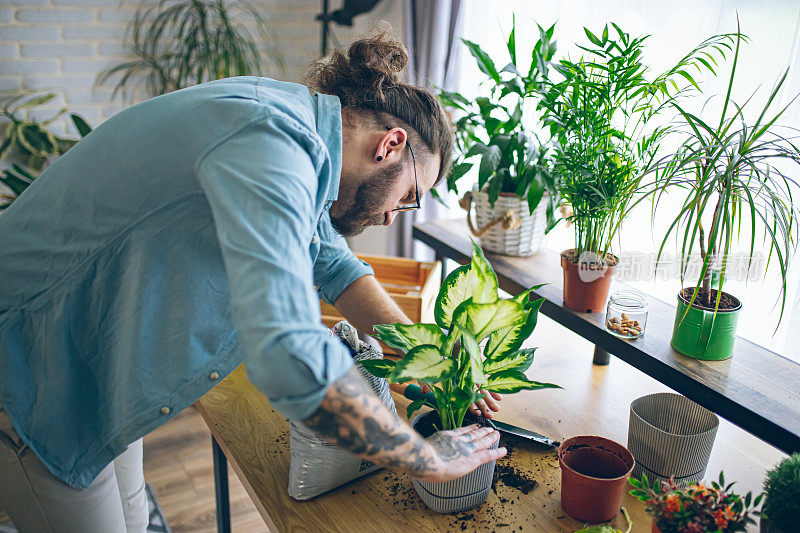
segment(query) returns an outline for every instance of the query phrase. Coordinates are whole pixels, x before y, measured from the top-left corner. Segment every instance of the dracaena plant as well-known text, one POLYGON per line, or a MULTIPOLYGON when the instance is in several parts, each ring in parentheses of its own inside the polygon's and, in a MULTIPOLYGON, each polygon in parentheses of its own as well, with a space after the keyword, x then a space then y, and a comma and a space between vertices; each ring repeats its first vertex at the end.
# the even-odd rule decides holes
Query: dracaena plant
POLYGON ((373 375, 387 378, 392 382, 406 382, 414 379, 431 387, 435 398, 435 405, 423 400, 413 402, 408 409, 408 418, 425 404, 437 410, 443 430, 461 427, 469 405, 484 397, 478 390, 506 393, 559 386, 529 380, 524 373, 532 364, 535 348, 522 349, 521 345, 533 331, 543 299, 529 301, 530 289, 513 298, 499 299, 497 277, 479 247, 473 243, 473 257, 470 264, 457 268, 445 279, 436 301, 434 313, 436 323, 390 324, 374 326, 376 336, 388 345, 404 352, 405 356, 397 362, 390 360, 367 360, 359 362, 373 375))
POLYGON ((612 22, 612 32, 607 25, 598 36, 584 28, 589 43, 579 46, 584 55, 577 60, 563 59, 552 63, 551 75, 541 84, 539 106, 544 112, 544 120, 555 140, 554 159, 555 188, 572 212, 566 220, 574 225, 576 257, 588 251, 601 261, 605 259, 612 242, 636 197, 645 185, 642 179, 658 168, 660 145, 670 129, 669 124, 654 126, 653 119, 691 88, 699 89, 692 75, 708 69, 731 48, 732 38, 729 34, 714 36, 704 41, 662 74, 652 76, 644 58, 646 36, 633 37, 612 22))
POLYGON ((683 204, 671 222, 659 249, 659 260, 669 235, 679 235, 682 279, 693 251, 699 250, 703 265, 698 278, 693 280, 691 300, 692 305, 704 289, 700 302, 707 308, 718 310, 722 291, 711 291, 712 266, 719 263, 720 287, 725 278, 728 253, 741 235, 741 226, 744 221, 751 259, 759 238, 757 228, 761 227, 770 255, 775 254, 781 281, 781 319, 785 308, 787 277, 790 257, 796 248, 795 236, 800 228, 798 224, 798 210, 793 200, 799 186, 795 177, 800 167, 800 151, 793 141, 797 130, 779 129, 777 122, 790 105, 774 110, 778 96, 787 78, 788 69, 771 90, 763 106, 757 109, 756 121, 748 121, 744 116, 752 97, 739 106, 731 98, 741 42, 746 38, 738 31, 728 84, 719 117, 711 120, 690 112, 677 103, 672 103, 682 117, 679 125, 682 142, 674 156, 667 161, 654 184, 656 207, 663 194, 675 189, 683 190, 686 194, 683 204))
MULTIPOLYGON (((458 193, 458 183, 469 170, 478 164, 478 188, 487 190, 489 203, 493 206, 500 192, 514 193, 519 198, 527 201, 531 214, 544 197, 547 204, 547 214, 550 227, 555 224, 554 209, 556 201, 551 170, 552 165, 547 144, 540 141, 536 133, 525 126, 524 122, 537 123, 536 119, 525 120, 523 111, 525 102, 534 96, 547 73, 548 66, 556 50, 556 43, 553 39, 554 25, 547 29, 539 27, 540 37, 534 46, 529 64, 523 65, 517 54, 516 39, 516 28, 514 23, 507 42, 509 62, 499 70, 493 59, 476 43, 462 39, 476 61, 479 68, 486 77, 482 84, 489 94, 471 100, 457 92, 442 91, 439 96, 443 103, 458 114, 454 124, 456 133, 456 161, 447 180, 448 189, 458 193)), ((536 110, 528 107, 528 112, 536 110)))

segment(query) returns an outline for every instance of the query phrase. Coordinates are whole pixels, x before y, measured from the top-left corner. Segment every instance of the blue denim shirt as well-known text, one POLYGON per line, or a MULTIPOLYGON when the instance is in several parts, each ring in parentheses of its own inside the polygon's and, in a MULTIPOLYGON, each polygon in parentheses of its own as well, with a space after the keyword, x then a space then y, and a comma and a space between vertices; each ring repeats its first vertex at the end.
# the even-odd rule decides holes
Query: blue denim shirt
POLYGON ((72 486, 86 488, 101 470, 129 444, 159 426, 203 395, 244 360, 250 380, 269 398, 273 406, 290 419, 305 418, 317 408, 329 385, 347 371, 353 362, 346 348, 320 324, 319 296, 331 303, 351 282, 373 270, 356 258, 330 224, 328 208, 338 194, 342 152, 341 108, 337 97, 309 94, 305 86, 252 77, 219 80, 161 96, 129 108, 105 122, 47 169, 0 217, 0 399, 22 440, 32 448, 54 475, 72 486))

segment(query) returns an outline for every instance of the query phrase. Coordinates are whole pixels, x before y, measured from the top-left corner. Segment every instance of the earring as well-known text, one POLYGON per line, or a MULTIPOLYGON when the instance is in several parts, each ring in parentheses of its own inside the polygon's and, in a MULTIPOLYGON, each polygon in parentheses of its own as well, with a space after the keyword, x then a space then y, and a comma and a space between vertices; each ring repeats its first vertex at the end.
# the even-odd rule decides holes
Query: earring
POLYGON ((376 160, 377 162, 381 162, 383 159, 383 157, 379 155, 380 156, 377 156, 376 160))

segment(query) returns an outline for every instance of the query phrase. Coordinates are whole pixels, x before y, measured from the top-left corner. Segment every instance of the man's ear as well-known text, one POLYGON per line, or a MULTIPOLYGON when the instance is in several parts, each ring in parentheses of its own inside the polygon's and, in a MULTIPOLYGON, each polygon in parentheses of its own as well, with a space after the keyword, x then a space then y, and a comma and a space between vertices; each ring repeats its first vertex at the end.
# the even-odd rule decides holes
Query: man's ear
POLYGON ((380 139, 374 155, 375 162, 380 162, 386 160, 394 161, 399 157, 407 142, 407 131, 400 127, 395 127, 386 132, 380 139))

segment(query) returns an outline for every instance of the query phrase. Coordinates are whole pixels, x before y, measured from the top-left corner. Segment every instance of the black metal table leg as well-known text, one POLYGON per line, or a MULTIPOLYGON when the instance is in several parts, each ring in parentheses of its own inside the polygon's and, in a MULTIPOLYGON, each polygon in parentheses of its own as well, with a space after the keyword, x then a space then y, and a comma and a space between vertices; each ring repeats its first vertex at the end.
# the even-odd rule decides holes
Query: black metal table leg
POLYGON ((435 255, 435 261, 439 261, 441 264, 441 284, 443 285, 446 278, 448 274, 446 267, 447 258, 441 254, 437 252, 435 255))
POLYGON ((215 489, 217 516, 217 525, 219 533, 231 533, 228 469, 227 459, 214 437, 212 435, 212 447, 214 474, 215 489))

